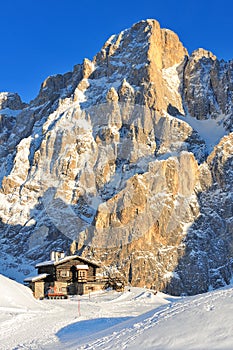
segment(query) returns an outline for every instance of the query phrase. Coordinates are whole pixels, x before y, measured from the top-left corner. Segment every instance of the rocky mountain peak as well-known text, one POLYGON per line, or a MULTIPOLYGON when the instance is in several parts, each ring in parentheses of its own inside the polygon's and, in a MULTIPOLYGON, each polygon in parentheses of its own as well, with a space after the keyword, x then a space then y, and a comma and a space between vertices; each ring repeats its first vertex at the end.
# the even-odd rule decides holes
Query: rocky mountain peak
POLYGON ((9 108, 7 109, 16 110, 20 110, 26 107, 26 104, 22 102, 21 98, 20 97, 17 93, 3 92, 1 92, 0 95, 0 109, 3 110, 9 108))
POLYGON ((232 180, 233 62, 220 61, 209 51, 198 49, 190 56, 177 35, 170 30, 161 28, 158 22, 150 19, 138 22, 130 28, 110 37, 92 60, 85 59, 69 73, 48 77, 42 84, 38 96, 26 107, 17 95, 5 93, 0 94, 2 112, 0 122, 0 184, 0 239, 2 251, 1 268, 11 275, 17 269, 21 276, 29 273, 34 263, 47 258, 51 249, 62 248, 68 251, 70 246, 80 254, 97 259, 105 266, 109 273, 116 273, 134 285, 146 286, 176 294, 194 294, 229 283, 232 277, 233 254, 232 249, 232 180), (12 258, 16 262, 12 269, 12 258))
POLYGON ((130 62, 134 67, 137 65, 145 65, 156 64, 157 68, 160 69, 167 68, 176 64, 181 63, 185 56, 188 55, 187 51, 183 46, 178 37, 174 32, 166 29, 161 29, 160 24, 155 20, 145 20, 134 24, 131 28, 124 31, 117 35, 113 35, 107 40, 102 49, 96 56, 94 60, 96 64, 108 64, 111 73, 112 66, 117 66, 117 60, 120 59, 122 66, 130 62))
POLYGON ((197 61, 203 58, 211 59, 211 60, 215 61, 217 58, 213 53, 202 48, 200 48, 196 50, 192 53, 191 58, 192 59, 195 61, 197 61))

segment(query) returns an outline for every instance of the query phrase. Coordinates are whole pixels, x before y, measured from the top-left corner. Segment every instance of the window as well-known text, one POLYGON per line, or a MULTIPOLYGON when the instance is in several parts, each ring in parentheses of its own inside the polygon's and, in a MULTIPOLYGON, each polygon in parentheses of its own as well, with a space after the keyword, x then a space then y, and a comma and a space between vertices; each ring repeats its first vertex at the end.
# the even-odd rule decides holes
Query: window
POLYGON ((60 276, 63 277, 69 277, 69 271, 65 270, 61 270, 60 272, 60 276))
POLYGON ((81 278, 86 278, 87 276, 87 275, 86 271, 83 271, 79 270, 78 273, 78 277, 81 278))

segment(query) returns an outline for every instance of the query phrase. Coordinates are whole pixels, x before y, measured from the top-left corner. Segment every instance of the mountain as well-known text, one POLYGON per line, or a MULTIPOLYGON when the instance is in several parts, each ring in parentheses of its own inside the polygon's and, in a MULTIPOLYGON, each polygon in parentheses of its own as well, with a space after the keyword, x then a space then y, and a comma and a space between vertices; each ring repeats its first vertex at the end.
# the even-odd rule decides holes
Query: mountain
POLYGON ((232 190, 233 118, 233 61, 220 61, 209 51, 200 48, 189 55, 176 34, 167 29, 162 29, 156 20, 146 20, 135 24, 130 28, 110 37, 92 61, 86 59, 69 73, 48 77, 42 84, 38 96, 26 106, 17 94, 0 93, 0 159, 0 211, 1 273, 20 279, 31 272, 35 263, 48 258, 50 251, 59 248, 99 260, 109 273, 119 275, 134 286, 147 286, 176 295, 185 294, 191 295, 229 284, 232 277, 233 259, 233 194, 232 190))

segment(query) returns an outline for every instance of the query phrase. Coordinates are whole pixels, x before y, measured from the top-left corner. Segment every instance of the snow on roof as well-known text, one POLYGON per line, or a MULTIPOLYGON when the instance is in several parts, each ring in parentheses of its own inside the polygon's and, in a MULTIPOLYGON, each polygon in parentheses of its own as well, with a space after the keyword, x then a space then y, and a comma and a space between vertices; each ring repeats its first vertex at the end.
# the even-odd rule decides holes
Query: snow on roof
POLYGON ((76 268, 82 270, 80 269, 84 270, 88 270, 89 269, 88 265, 83 265, 85 264, 81 265, 76 265, 76 268))
POLYGON ((95 265, 96 267, 100 267, 100 263, 99 265, 96 261, 92 260, 89 260, 80 256, 76 255, 76 257, 80 259, 82 261, 88 263, 86 264, 95 265))
POLYGON ((50 261, 45 261, 37 264, 36 267, 37 268, 43 266, 54 265, 55 261, 53 260, 48 260, 50 261))
POLYGON ((100 265, 93 261, 91 261, 78 255, 74 255, 70 256, 67 256, 63 258, 58 260, 59 261, 51 260, 42 262, 37 264, 36 267, 37 268, 44 266, 52 265, 56 266, 63 263, 74 259, 78 259, 82 261, 88 263, 86 264, 94 265, 96 267, 100 267, 100 265))
POLYGON ((46 273, 42 273, 44 274, 40 274, 36 276, 29 277, 24 279, 24 282, 34 282, 39 280, 44 279, 48 276, 50 275, 46 273))

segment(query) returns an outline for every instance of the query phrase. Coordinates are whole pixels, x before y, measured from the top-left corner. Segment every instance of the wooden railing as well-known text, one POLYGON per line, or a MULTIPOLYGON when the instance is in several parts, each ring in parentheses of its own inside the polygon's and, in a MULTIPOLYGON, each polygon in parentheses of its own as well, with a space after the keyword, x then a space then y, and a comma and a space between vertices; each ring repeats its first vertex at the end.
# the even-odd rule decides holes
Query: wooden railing
POLYGON ((87 282, 87 277, 81 277, 79 276, 77 280, 79 282, 83 282, 83 283, 87 282))

